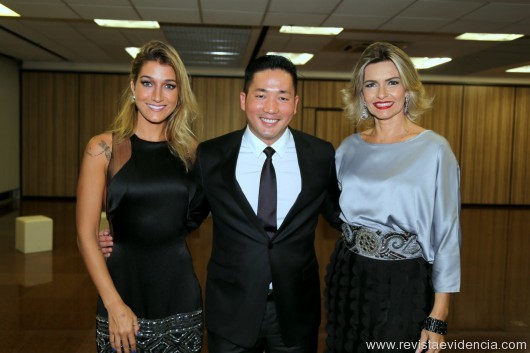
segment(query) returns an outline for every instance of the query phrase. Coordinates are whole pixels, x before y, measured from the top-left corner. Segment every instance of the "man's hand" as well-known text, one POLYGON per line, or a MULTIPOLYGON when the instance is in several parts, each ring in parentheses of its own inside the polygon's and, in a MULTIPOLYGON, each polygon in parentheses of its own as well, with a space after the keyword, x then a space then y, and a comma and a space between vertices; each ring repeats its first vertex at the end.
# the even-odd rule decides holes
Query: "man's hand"
POLYGON ((113 247, 113 239, 108 228, 101 230, 98 235, 98 241, 99 247, 103 254, 105 258, 107 258, 111 255, 113 247))

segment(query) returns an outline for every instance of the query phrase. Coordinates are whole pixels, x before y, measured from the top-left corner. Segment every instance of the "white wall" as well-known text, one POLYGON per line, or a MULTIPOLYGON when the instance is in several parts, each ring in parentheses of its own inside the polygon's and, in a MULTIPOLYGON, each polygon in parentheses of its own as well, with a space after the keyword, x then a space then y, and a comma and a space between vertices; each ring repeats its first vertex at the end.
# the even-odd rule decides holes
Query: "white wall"
POLYGON ((0 193, 8 191, 16 190, 20 189, 20 103, 19 64, 13 60, 0 55, 0 193))

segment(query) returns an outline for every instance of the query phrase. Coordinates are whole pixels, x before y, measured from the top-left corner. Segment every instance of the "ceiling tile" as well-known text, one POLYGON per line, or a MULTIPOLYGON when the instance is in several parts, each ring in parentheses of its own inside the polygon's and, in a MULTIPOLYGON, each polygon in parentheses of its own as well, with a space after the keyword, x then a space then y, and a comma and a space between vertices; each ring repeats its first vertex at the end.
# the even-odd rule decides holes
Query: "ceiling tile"
POLYGON ((414 3, 399 14, 400 17, 420 17, 438 19, 457 19, 483 6, 484 4, 480 2, 468 2, 444 0, 443 1, 437 0, 421 0, 414 3))
POLYGON ((193 24, 191 23, 200 24, 201 22, 200 14, 198 10, 175 9, 171 8, 160 8, 138 7, 137 9, 140 15, 142 20, 155 20, 159 22, 176 23, 180 23, 193 24))
POLYGON ((141 20, 136 13, 132 7, 128 6, 103 6, 81 5, 73 4, 72 7, 81 17, 88 20, 99 19, 104 19, 127 20, 141 20))
POLYGON ((63 61, 61 58, 43 49, 33 45, 21 39, 6 32, 0 31, 0 43, 3 43, 0 47, 0 53, 16 59, 22 57, 23 57, 27 60, 38 61, 49 61, 54 62, 59 61, 59 62, 63 61))
POLYGON ((324 1, 320 0, 291 0, 287 1, 283 0, 271 0, 270 5, 268 9, 269 12, 284 13, 296 13, 317 14, 328 14, 342 1, 338 0, 328 0, 324 1))
POLYGON ((263 44, 264 51, 294 52, 295 53, 315 53, 319 51, 329 43, 335 37, 325 36, 317 36, 295 35, 279 33, 277 29, 273 30, 274 31, 269 30, 269 34, 266 41, 263 44))
POLYGON ((199 10, 199 0, 177 0, 179 1, 171 0, 130 0, 134 6, 140 7, 161 8, 169 8, 167 9, 173 8, 193 10, 199 10))
POLYGON ((530 19, 525 20, 517 22, 517 23, 508 24, 503 26, 498 27, 498 30, 503 33, 508 33, 523 34, 529 37, 530 33, 530 19))
POLYGON ((447 24, 450 20, 445 19, 423 18, 415 18, 405 17, 399 16, 399 17, 392 19, 384 24, 378 29, 385 30, 409 31, 422 32, 431 32, 447 24))
POLYGON ((329 17, 322 25, 325 26, 338 27, 342 27, 348 29, 377 29, 387 21, 388 21, 390 17, 378 16, 377 17, 371 16, 354 16, 350 15, 334 14, 329 17))
POLYGON ((261 48, 263 50, 264 54, 269 51, 278 51, 282 50, 290 43, 291 39, 290 35, 281 35, 277 31, 269 31, 265 39, 261 48))
POLYGON ((242 12, 264 12, 267 7, 268 0, 221 0, 223 1, 215 0, 201 0, 200 2, 202 11, 227 11, 236 10, 242 12))
POLYGON ((249 26, 259 24, 261 24, 263 14, 258 12, 251 12, 229 11, 216 11, 202 10, 204 23, 216 24, 225 25, 234 25, 249 26))
POLYGON ((348 1, 343 1, 338 7, 335 12, 335 14, 349 15, 353 15, 357 17, 365 16, 374 17, 391 17, 398 14, 401 11, 405 9, 416 0, 372 0, 368 1, 364 0, 350 0, 348 1))
POLYGON ((94 43, 90 41, 81 33, 73 27, 66 23, 54 22, 51 23, 42 21, 38 22, 33 21, 32 23, 32 29, 46 34, 46 39, 44 44, 54 52, 58 53, 63 56, 72 61, 91 62, 93 58, 97 58, 101 61, 109 60, 110 59, 106 53, 98 48, 94 43))
POLYGON ((130 2, 127 0, 64 0, 64 2, 70 5, 81 5, 102 6, 122 6, 122 7, 126 6, 126 7, 130 6, 130 2))
POLYGON ((315 24, 321 24, 327 17, 327 15, 319 14, 290 13, 286 13, 268 12, 263 22, 263 25, 274 26, 292 25, 295 26, 315 26, 315 24))
POLYGON ((530 17, 530 4, 515 4, 495 3, 491 3, 463 17, 464 20, 488 21, 495 22, 508 22, 512 23, 530 17))

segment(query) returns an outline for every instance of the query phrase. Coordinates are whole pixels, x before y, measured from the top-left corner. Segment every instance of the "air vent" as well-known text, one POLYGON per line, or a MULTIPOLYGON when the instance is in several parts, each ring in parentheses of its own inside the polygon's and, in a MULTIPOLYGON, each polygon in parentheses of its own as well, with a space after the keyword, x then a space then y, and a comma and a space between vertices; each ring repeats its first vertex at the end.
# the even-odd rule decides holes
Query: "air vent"
POLYGON ((197 66, 213 66, 229 68, 240 68, 243 64, 243 59, 249 39, 251 31, 249 27, 223 26, 186 26, 180 25, 162 24, 162 29, 167 39, 175 48, 186 65, 197 66))
POLYGON ((350 53, 362 53, 369 45, 373 43, 374 42, 366 41, 350 41, 339 49, 341 52, 350 53))

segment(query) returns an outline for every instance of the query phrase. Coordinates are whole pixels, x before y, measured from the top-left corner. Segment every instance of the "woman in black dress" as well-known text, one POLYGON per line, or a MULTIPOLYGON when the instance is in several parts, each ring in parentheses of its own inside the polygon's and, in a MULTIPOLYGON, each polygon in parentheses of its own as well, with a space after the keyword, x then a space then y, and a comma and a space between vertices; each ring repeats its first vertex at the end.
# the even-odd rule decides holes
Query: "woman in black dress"
POLYGON ((86 147, 79 178, 77 196, 77 224, 79 248, 91 277, 99 293, 96 333, 98 352, 199 352, 202 341, 202 310, 200 289, 184 237, 192 230, 187 225, 188 203, 194 192, 194 181, 189 173, 197 143, 191 126, 198 115, 198 107, 190 86, 185 68, 175 49, 160 41, 153 41, 144 45, 133 61, 130 76, 130 85, 124 93, 123 103, 110 131, 93 137, 86 147), (104 203, 114 242, 113 254, 107 262, 98 247, 97 238, 102 204, 104 203))

